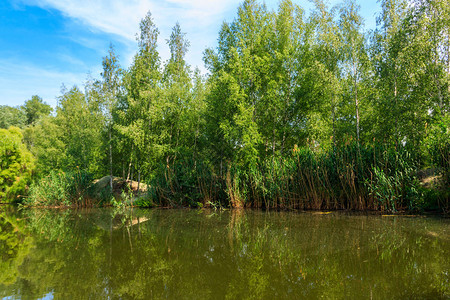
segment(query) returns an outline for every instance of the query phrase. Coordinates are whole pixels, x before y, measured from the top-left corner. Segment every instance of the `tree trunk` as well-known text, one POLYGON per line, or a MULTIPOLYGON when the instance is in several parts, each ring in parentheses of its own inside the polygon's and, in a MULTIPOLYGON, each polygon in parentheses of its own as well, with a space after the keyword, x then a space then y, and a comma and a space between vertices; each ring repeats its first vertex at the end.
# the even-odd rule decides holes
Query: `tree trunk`
POLYGON ((141 173, 141 169, 139 165, 138 168, 138 183, 137 190, 139 196, 140 193, 140 185, 141 173))
MULTIPOLYGON (((433 37, 434 49, 434 59, 435 67, 434 78, 435 82, 439 101, 438 106, 439 104, 440 113, 443 114, 443 97, 442 93, 440 80, 439 75, 439 67, 440 61, 439 52, 440 44, 438 41, 438 30, 436 27, 437 25, 435 21, 434 23, 433 37)), ((436 20, 436 10, 433 11, 433 16, 434 20, 436 20)))
MULTIPOLYGON (((130 175, 132 164, 132 158, 133 158, 131 154, 129 165, 128 167, 128 171, 126 181, 128 181, 130 177, 130 175)), ((131 153, 133 153, 134 145, 132 145, 132 148, 131 153)))
POLYGON ((275 157, 275 135, 276 131, 274 127, 273 131, 272 144, 272 149, 273 157, 275 157))
POLYGON ((130 159, 130 163, 129 163, 127 175, 126 179, 127 183, 130 179, 131 169, 132 163, 132 159, 130 159))
POLYGON ((447 30, 447 69, 448 75, 447 73, 448 79, 448 93, 447 97, 450 97, 450 26, 447 30))
POLYGON ((133 175, 134 169, 135 169, 133 165, 131 168, 131 175, 130 179, 131 185, 132 187, 133 175))
POLYGON ((336 111, 335 100, 335 96, 333 96, 332 118, 333 124, 333 136, 332 138, 334 149, 336 149, 336 130, 335 126, 336 120, 336 111))
POLYGON ((359 146, 360 140, 360 128, 359 123, 360 125, 359 109, 358 90, 357 78, 356 69, 356 65, 354 68, 354 81, 355 95, 355 99, 356 117, 356 124, 357 138, 357 142, 359 146))
POLYGON ((397 97, 398 93, 397 86, 397 77, 396 70, 397 72, 397 67, 395 64, 394 71, 394 96, 395 106, 394 110, 395 118, 395 142, 397 147, 398 145, 399 138, 398 121, 398 101, 397 97))
POLYGON ((111 130, 112 132, 111 126, 111 122, 109 125, 109 154, 110 172, 110 184, 111 192, 113 189, 113 177, 112 166, 113 162, 112 157, 112 143, 111 130))

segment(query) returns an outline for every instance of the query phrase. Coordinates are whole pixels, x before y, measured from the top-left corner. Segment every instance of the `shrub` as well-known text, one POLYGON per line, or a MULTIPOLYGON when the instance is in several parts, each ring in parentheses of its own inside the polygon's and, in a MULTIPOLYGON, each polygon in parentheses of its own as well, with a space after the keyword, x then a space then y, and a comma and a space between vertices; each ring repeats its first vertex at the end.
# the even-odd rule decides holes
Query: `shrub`
POLYGON ((378 210, 394 211, 408 209, 420 209, 422 205, 420 194, 418 190, 418 182, 415 176, 417 163, 404 147, 395 148, 384 145, 361 145, 352 143, 333 149, 314 151, 308 147, 302 148, 295 147, 292 152, 284 156, 270 156, 247 165, 228 163, 215 166, 209 162, 195 161, 189 158, 183 159, 179 158, 169 164, 162 164, 151 185, 148 197, 152 202, 160 205, 197 207, 199 203, 205 206, 217 205, 221 206, 275 208, 378 210))
POLYGON ((8 130, 4 129, 0 129, 0 201, 15 202, 26 193, 28 185, 31 181, 31 177, 34 167, 34 159, 31 153, 27 149, 25 145, 22 141, 23 136, 20 129, 16 127, 10 127, 8 130))
POLYGON ((443 182, 446 187, 450 186, 450 116, 441 117, 430 129, 430 132, 427 138, 425 143, 429 153, 432 163, 438 168, 441 173, 443 177, 443 182))
POLYGON ((93 176, 86 172, 79 170, 75 172, 68 172, 68 173, 52 171, 46 176, 38 180, 31 185, 28 198, 25 199, 24 204, 32 206, 69 206, 73 205, 80 206, 86 206, 91 204, 90 200, 93 176))

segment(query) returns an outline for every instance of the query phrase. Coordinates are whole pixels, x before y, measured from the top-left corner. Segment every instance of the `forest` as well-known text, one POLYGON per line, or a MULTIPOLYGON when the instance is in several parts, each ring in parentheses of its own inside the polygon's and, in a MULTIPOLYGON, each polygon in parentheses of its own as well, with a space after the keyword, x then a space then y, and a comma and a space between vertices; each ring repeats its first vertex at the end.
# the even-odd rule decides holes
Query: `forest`
POLYGON ((137 36, 137 50, 130 68, 122 68, 112 44, 102 62, 103 70, 98 78, 89 77, 82 87, 63 87, 54 109, 37 95, 18 107, 0 106, 0 202, 12 202, 30 206, 48 206, 131 205, 143 207, 249 207, 271 209, 410 211, 430 210, 448 212, 450 203, 450 7, 445 0, 381 0, 376 29, 367 31, 355 1, 347 0, 331 8, 323 0, 314 0, 315 8, 310 14, 291 0, 282 0, 274 12, 256 0, 246 0, 238 8, 234 20, 223 23, 218 35, 216 47, 204 50, 205 74, 189 65, 185 60, 190 44, 179 23, 175 24, 167 43, 170 49, 170 58, 163 62, 157 50, 159 31, 149 11, 141 21, 137 36), (124 190, 121 197, 113 197, 113 182, 116 177, 148 186, 145 193, 124 190), (93 181, 109 175, 109 188, 99 192, 93 192, 93 181), (424 184, 424 176, 434 179, 424 184))

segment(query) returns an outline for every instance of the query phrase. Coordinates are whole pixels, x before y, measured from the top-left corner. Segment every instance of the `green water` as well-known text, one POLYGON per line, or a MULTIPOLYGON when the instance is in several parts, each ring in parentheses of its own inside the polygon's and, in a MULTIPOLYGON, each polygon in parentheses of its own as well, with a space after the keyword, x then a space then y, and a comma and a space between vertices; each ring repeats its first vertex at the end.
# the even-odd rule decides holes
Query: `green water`
POLYGON ((72 211, 68 210, 15 210, 0 206, 0 298, 13 299, 215 299, 420 299, 450 299, 450 220, 441 218, 373 216, 339 213, 321 214, 297 212, 270 212, 239 210, 221 212, 193 210, 124 210, 102 209, 72 211))

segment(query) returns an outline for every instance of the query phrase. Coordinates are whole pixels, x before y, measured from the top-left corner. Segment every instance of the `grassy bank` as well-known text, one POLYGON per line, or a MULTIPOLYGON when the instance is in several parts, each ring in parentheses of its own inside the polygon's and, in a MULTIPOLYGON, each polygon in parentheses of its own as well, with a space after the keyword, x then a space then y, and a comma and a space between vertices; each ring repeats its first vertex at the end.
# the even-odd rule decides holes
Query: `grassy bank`
POLYGON ((179 159, 171 164, 162 165, 152 183, 148 196, 152 203, 164 206, 209 206, 248 207, 271 209, 358 210, 395 211, 421 211, 425 209, 436 209, 447 211, 449 207, 448 190, 434 187, 433 192, 422 187, 417 176, 419 168, 417 160, 406 149, 389 147, 379 145, 371 146, 360 146, 353 144, 326 151, 313 151, 309 148, 295 148, 290 155, 282 157, 273 157, 259 161, 252 165, 243 166, 227 162, 216 165, 207 162, 188 159, 179 159))
POLYGON ((139 184, 133 181, 127 181, 121 178, 113 177, 113 191, 110 187, 110 177, 106 176, 100 179, 95 180, 91 173, 77 169, 75 172, 59 172, 51 171, 48 175, 33 182, 30 187, 28 196, 24 197, 21 204, 25 206, 42 207, 83 207, 102 206, 131 205, 136 196, 146 194, 147 186, 143 183, 139 184))
POLYGON ((24 205, 33 206, 77 206, 130 205, 142 207, 247 207, 269 209, 355 210, 387 211, 391 212, 435 210, 449 212, 449 191, 445 181, 447 177, 440 176, 440 185, 424 187, 420 184, 418 176, 419 165, 416 158, 405 149, 379 145, 361 146, 355 143, 326 151, 314 151, 309 148, 294 148, 289 155, 281 157, 271 157, 251 165, 241 165, 228 162, 214 163, 187 158, 180 158, 160 165, 148 186, 141 182, 146 189, 138 191, 121 179, 114 178, 114 192, 109 189, 109 180, 104 179, 95 182, 89 173, 78 170, 72 173, 53 172, 31 185, 29 195, 24 201, 24 205))
POLYGON ((100 199, 93 199, 92 194, 92 175, 84 171, 78 170, 74 172, 60 172, 52 171, 46 176, 34 182, 30 187, 28 197, 25 197, 22 204, 26 206, 75 206, 82 207, 94 205, 94 202, 98 203, 100 199))

